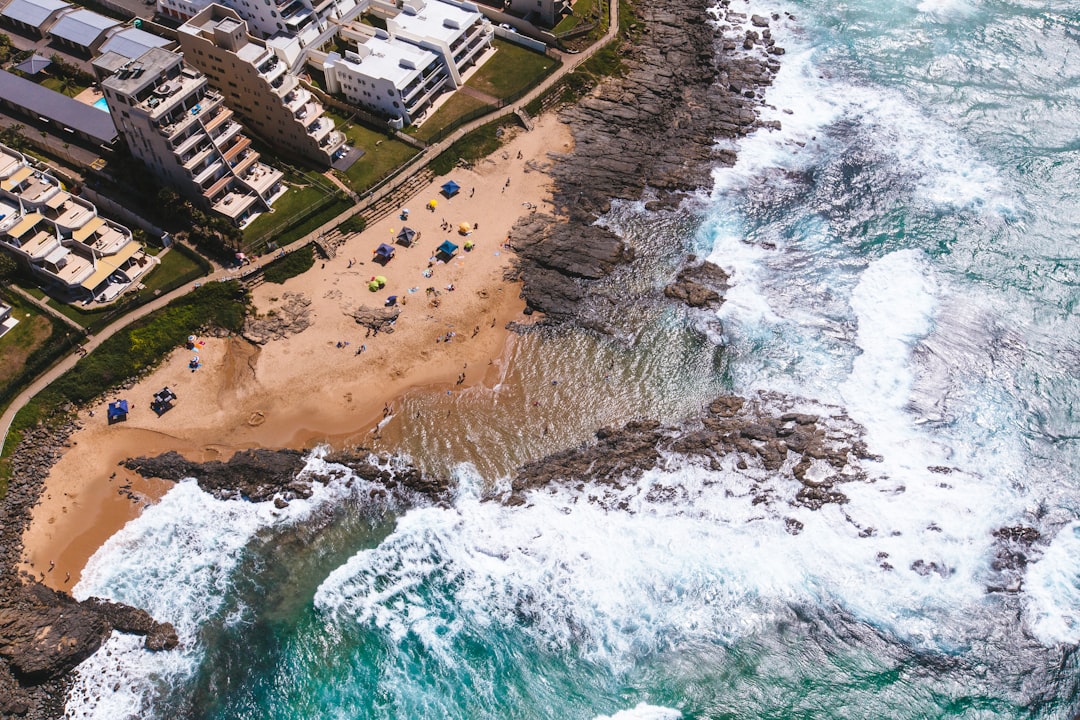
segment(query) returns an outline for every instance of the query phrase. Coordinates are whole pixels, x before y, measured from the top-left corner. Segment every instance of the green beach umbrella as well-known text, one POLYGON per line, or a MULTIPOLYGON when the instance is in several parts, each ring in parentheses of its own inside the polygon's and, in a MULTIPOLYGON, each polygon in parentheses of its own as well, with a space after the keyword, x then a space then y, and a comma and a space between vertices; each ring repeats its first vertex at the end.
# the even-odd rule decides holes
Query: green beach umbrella
POLYGON ((368 287, 370 291, 375 292, 380 288, 380 284, 377 281, 373 280, 368 283, 368 287))

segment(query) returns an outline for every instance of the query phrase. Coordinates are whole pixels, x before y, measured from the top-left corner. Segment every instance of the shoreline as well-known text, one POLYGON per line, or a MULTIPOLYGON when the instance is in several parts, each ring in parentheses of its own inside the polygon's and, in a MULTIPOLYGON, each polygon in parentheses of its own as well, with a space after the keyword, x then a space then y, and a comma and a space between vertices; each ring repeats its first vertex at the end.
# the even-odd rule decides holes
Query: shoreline
POLYGON ((257 314, 283 313, 288 297, 302 296, 308 328, 258 346, 237 338, 200 338, 194 350, 184 348, 184 338, 162 365, 118 394, 132 405, 128 421, 109 425, 105 414, 109 396, 79 413, 77 429, 45 480, 24 535, 20 568, 54 589, 71 591, 91 555, 111 536, 172 488, 173 482, 143 478, 117 464, 124 459, 175 450, 191 460, 226 459, 241 449, 371 446, 387 409, 412 391, 435 388, 455 392, 498 381, 511 337, 508 323, 526 321, 520 281, 507 280, 515 254, 502 245, 521 216, 535 211, 553 215, 549 152, 570 152, 571 131, 550 113, 530 132, 520 130, 493 155, 467 170, 458 169, 414 194, 407 224, 395 214, 373 224, 338 247, 337 256, 280 285, 265 283, 251 290, 257 314), (351 314, 361 306, 381 310, 388 295, 398 295, 400 315, 391 333, 366 334, 351 314), (374 246, 391 240, 405 224, 421 233, 409 249, 395 244, 396 256, 383 267, 372 260, 374 246), (179 396, 173 409, 158 417, 149 409, 151 395, 166 385, 179 396), (461 246, 450 262, 429 264, 434 248, 446 238, 461 246), (449 200, 437 191, 451 177, 462 187, 461 192, 449 200), (375 274, 387 278, 386 288, 370 293, 366 284, 375 274), (463 221, 475 227, 467 237, 456 231, 463 221), (188 367, 194 351, 202 364, 194 371, 188 367), (463 250, 466 239, 476 243, 470 253, 463 250))

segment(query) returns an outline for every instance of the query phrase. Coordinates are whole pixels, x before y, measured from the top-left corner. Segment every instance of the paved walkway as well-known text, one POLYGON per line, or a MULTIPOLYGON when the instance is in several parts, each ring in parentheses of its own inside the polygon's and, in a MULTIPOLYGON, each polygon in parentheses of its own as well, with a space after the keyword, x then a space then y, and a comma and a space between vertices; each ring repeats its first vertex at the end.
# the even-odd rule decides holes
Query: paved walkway
MULTIPOLYGON (((497 111, 469 123, 442 141, 426 149, 404 170, 375 192, 364 197, 361 202, 283 249, 287 253, 303 247, 329 231, 351 216, 362 213, 403 186, 417 173, 427 167, 428 163, 464 136, 481 126, 516 112, 551 88, 566 74, 572 72, 582 63, 614 39, 619 27, 618 2, 610 2, 610 26, 603 38, 586 51, 566 58, 560 68, 520 100, 497 111)), ((35 395, 73 367, 81 357, 78 353, 67 356, 40 376, 11 402, 0 417, 0 437, 6 438, 14 417, 35 395)), ((87 352, 91 352, 107 339, 124 327, 192 291, 195 287, 192 282, 165 294, 131 312, 87 339, 83 346, 87 352)), ((204 283, 241 278, 236 269, 222 269, 214 272, 199 282, 204 283)))

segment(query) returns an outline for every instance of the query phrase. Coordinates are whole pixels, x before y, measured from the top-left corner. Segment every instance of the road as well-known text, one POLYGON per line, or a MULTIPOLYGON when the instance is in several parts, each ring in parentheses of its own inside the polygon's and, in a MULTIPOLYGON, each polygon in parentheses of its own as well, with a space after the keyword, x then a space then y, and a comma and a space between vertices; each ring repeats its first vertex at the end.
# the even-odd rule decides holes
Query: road
MULTIPOLYGON (((322 234, 334 228, 346 219, 364 211, 396 190, 451 145, 476 128, 513 113, 544 93, 568 73, 572 72, 582 63, 614 39, 619 29, 618 2, 609 2, 610 22, 605 36, 586 51, 572 56, 538 86, 518 101, 490 115, 485 116, 464 126, 443 141, 427 148, 403 171, 392 181, 327 223, 287 246, 284 250, 290 252, 310 243, 322 234)), ((81 359, 81 354, 72 354, 65 357, 37 378, 9 404, 0 417, 0 437, 6 438, 15 415, 36 395, 70 369, 81 359)), ((83 346, 87 353, 91 352, 107 339, 130 324, 193 290, 195 284, 182 286, 136 309, 87 339, 83 346)), ((221 269, 199 281, 203 283, 239 278, 238 271, 231 269, 221 269)))

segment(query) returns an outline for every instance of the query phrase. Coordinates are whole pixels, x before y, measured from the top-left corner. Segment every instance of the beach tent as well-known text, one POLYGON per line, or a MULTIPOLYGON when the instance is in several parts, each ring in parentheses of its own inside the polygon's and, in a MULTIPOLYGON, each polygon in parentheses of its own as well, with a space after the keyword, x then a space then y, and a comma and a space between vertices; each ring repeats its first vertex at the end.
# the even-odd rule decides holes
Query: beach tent
POLYGON ((448 240, 444 240, 437 248, 437 254, 449 258, 453 257, 454 254, 458 248, 458 246, 448 240))
POLYGON ((411 228, 407 227, 403 227, 396 237, 397 242, 405 246, 411 246, 417 236, 417 232, 411 228))
POLYGON ((396 305, 397 301, 397 295, 393 296, 388 296, 385 302, 385 306, 388 307, 396 305))
POLYGON ((392 259, 395 251, 393 246, 381 242, 375 251, 376 260, 381 260, 384 262, 388 261, 392 259))
POLYGON ((129 408, 127 400, 119 400, 114 402, 109 403, 107 412, 108 420, 110 424, 117 421, 123 421, 127 419, 129 408))
POLYGON ((452 180, 451 180, 441 186, 441 189, 444 195, 448 198, 452 197, 460 191, 460 186, 452 180))
POLYGON ((167 386, 160 391, 154 394, 151 408, 160 416, 172 407, 172 403, 177 397, 175 393, 167 386))

